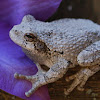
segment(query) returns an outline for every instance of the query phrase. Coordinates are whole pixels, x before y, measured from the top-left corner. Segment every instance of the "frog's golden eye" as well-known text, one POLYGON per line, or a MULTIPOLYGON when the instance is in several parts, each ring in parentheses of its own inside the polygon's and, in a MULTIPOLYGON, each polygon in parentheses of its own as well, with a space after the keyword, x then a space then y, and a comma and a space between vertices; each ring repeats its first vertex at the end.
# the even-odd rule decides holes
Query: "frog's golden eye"
POLYGON ((31 33, 26 33, 24 36, 24 38, 27 40, 25 41, 31 42, 36 41, 36 37, 31 33))

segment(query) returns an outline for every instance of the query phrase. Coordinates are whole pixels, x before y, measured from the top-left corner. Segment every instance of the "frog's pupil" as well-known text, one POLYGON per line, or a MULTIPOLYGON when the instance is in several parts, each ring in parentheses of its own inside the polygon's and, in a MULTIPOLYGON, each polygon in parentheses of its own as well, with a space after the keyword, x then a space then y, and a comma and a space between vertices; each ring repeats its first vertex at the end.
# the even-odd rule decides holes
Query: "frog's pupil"
POLYGON ((27 41, 32 42, 35 38, 35 36, 31 33, 26 33, 24 36, 24 37, 27 41))
POLYGON ((26 37, 30 38, 34 38, 30 35, 26 35, 26 37))

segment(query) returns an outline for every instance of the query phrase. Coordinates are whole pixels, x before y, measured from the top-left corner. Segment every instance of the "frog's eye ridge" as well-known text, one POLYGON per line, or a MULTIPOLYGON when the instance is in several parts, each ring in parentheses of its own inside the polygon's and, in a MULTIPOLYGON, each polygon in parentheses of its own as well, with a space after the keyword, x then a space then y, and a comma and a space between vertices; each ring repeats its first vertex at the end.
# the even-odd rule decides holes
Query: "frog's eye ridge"
POLYGON ((35 36, 31 33, 25 33, 24 38, 27 40, 25 41, 32 42, 37 40, 35 36))

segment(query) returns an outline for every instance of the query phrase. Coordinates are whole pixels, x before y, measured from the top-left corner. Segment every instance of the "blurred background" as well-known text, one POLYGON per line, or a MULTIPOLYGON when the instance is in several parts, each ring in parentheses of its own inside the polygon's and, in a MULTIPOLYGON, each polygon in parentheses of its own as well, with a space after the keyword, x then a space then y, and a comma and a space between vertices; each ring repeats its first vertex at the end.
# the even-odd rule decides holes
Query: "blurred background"
POLYGON ((56 13, 49 19, 51 21, 56 19, 65 18, 81 18, 90 19, 94 21, 95 22, 100 23, 99 20, 100 22, 99 18, 100 20, 100 0, 62 0, 62 2, 56 13))
MULTIPOLYGON (((100 100, 100 72, 96 73, 93 77, 90 78, 85 86, 86 90, 84 92, 80 92, 76 90, 73 91, 68 97, 64 96, 63 92, 64 88, 66 88, 72 83, 69 83, 65 82, 65 78, 67 75, 71 75, 78 71, 79 70, 79 66, 77 69, 77 67, 75 68, 70 70, 65 77, 61 79, 54 83, 49 84, 48 86, 51 99, 52 100, 100 100)), ((100 0, 62 0, 62 2, 60 6, 56 12, 52 17, 47 20, 47 21, 51 21, 56 20, 62 18, 82 18, 89 19, 99 24, 100 24, 100 0)), ((1 90, 0 91, 0 100, 23 100, 19 98, 9 94, 1 90)))

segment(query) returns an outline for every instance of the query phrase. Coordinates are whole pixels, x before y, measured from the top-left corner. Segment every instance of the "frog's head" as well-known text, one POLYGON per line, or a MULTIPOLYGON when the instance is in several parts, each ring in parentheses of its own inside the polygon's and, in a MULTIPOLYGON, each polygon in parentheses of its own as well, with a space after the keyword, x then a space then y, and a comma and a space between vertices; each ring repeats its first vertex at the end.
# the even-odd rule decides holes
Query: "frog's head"
POLYGON ((43 42, 40 38, 43 36, 40 36, 44 34, 39 34, 38 30, 37 25, 41 23, 45 23, 40 21, 35 20, 35 18, 33 16, 29 15, 28 15, 24 17, 21 23, 22 24, 16 25, 11 29, 10 34, 10 38, 17 44, 23 48, 26 48, 24 49, 35 51, 33 50, 38 51, 47 51, 48 49, 45 43, 46 42, 43 42))

